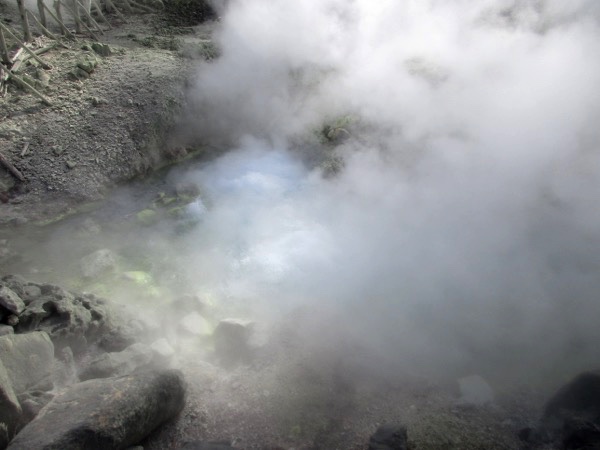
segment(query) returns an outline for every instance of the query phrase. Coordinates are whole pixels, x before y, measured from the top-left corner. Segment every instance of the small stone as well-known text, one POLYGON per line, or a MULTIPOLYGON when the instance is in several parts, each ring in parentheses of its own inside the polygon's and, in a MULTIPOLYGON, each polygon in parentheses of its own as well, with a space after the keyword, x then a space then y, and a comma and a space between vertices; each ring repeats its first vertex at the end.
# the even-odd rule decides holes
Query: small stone
POLYGON ((52 146, 52 151, 55 156, 59 156, 64 152, 64 148, 61 146, 56 145, 58 146, 52 146))
POLYGON ((141 211, 136 214, 136 219, 143 225, 148 226, 154 224, 158 221, 158 217, 157 212, 151 209, 146 209, 141 211))
POLYGON ((93 51, 101 56, 106 57, 112 55, 112 51, 109 45, 108 44, 94 43, 91 46, 91 47, 93 51))
POLYGON ((66 166, 67 164, 68 169, 72 170, 73 169, 77 166, 77 162, 71 160, 67 160, 69 161, 66 161, 66 166))
POLYGON ((37 69, 36 73, 36 77, 37 79, 39 84, 44 88, 49 86, 50 79, 50 75, 44 70, 40 69, 37 69))
POLYGON ((18 316, 14 315, 10 315, 6 320, 7 325, 14 327, 18 325, 19 324, 19 320, 18 316))
POLYGON ((94 70, 98 63, 98 61, 95 57, 91 56, 87 56, 84 58, 80 59, 77 63, 77 67, 82 70, 86 72, 87 74, 91 74, 94 70))
POLYGON ((250 360, 252 352, 249 343, 253 327, 253 322, 236 319, 225 319, 220 322, 216 328, 213 335, 214 345, 216 354, 222 364, 229 367, 234 366, 240 363, 244 363, 250 360))
POLYGON ((41 294, 41 288, 35 285, 27 285, 23 287, 23 294, 24 300, 25 302, 30 301, 40 296, 41 294))
POLYGON ((368 450, 408 450, 407 428, 401 425, 395 425, 387 424, 379 427, 374 434, 370 437, 368 450))

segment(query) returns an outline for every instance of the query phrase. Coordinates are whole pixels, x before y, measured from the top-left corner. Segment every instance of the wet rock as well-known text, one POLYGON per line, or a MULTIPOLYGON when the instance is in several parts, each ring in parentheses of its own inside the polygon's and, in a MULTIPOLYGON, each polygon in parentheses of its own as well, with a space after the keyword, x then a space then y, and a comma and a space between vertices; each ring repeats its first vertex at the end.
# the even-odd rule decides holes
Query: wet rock
POLYGON ((407 428, 401 425, 386 424, 379 427, 376 431, 370 438, 368 448, 368 450, 408 450, 407 428))
POLYGON ((0 306, 11 313, 17 315, 21 313, 25 308, 25 304, 21 298, 11 289, 7 286, 3 285, 0 285, 0 306))
POLYGON ((6 335, 0 337, 0 357, 12 384, 14 390, 17 395, 25 392, 31 388, 45 384, 52 389, 51 377, 54 359, 54 347, 47 333, 43 332, 35 332, 24 334, 6 335))
POLYGON ((115 269, 117 264, 117 257, 110 249, 101 249, 90 254, 82 258, 80 262, 80 265, 83 276, 87 278, 93 278, 115 269))
POLYGON ((14 390, 9 375, 0 360, 0 448, 5 448, 10 439, 15 435, 21 421, 22 410, 14 390))
POLYGON ((252 351, 249 343, 253 327, 253 323, 248 321, 233 319, 225 319, 220 322, 216 328, 213 335, 214 344, 216 356, 224 366, 233 366, 240 363, 246 363, 251 359, 252 351))
POLYGON ((224 450, 233 449, 230 441, 212 441, 208 442, 204 441, 195 441, 191 442, 188 442, 178 450, 224 450))
POLYGON ((177 415, 184 406, 186 386, 182 374, 178 371, 169 370, 140 373, 118 378, 91 380, 74 385, 54 398, 46 407, 41 415, 27 425, 10 444, 9 450, 50 449, 91 450, 126 448, 140 442, 159 425, 177 415))
POLYGON ((120 376, 132 373, 132 372, 151 363, 153 359, 153 352, 151 348, 143 344, 138 343, 132 345, 121 352, 115 353, 105 353, 93 360, 80 372, 79 377, 83 381, 96 378, 105 378, 113 376, 120 376))
POLYGON ((458 401, 459 404, 464 405, 470 405, 479 406, 491 403, 494 399, 494 391, 486 381, 480 375, 471 375, 458 380, 459 389, 461 395, 458 401))

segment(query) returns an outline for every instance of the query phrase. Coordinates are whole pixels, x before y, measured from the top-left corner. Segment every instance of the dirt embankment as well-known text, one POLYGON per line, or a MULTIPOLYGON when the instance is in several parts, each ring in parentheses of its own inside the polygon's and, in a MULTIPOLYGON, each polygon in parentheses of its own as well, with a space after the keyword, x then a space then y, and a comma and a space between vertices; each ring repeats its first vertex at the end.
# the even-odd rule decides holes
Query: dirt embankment
MULTIPOLYGON (((32 95, 10 85, 6 96, 0 98, 0 151, 22 174, 26 181, 17 180, 4 166, 0 167, 0 226, 18 225, 29 222, 53 220, 71 212, 84 203, 101 199, 104 193, 114 185, 145 173, 162 164, 185 156, 187 150, 168 142, 169 131, 183 102, 184 83, 197 65, 197 59, 189 57, 189 49, 207 42, 215 25, 213 21, 192 27, 175 27, 167 25, 162 14, 148 14, 141 16, 130 16, 126 25, 113 18, 113 28, 100 36, 100 42, 110 47, 110 55, 102 55, 92 48, 93 40, 83 37, 48 50, 42 57, 53 68, 44 71, 34 61, 20 71, 32 78, 52 104, 48 106, 32 95), (74 76, 78 63, 96 65, 87 78, 74 76)), ((16 7, 0 2, 0 19, 17 27, 19 22, 16 7)), ((39 37, 34 41, 37 48, 54 45, 50 39, 39 37)))

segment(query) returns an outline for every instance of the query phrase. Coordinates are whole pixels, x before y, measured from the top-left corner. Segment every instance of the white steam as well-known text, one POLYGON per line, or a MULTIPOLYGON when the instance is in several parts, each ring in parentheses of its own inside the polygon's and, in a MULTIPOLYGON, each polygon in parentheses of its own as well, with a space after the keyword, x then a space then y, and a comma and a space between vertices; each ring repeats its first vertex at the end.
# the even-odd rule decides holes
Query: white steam
POLYGON ((188 267, 197 273, 198 288, 218 291, 255 307, 279 311, 302 306, 310 308, 315 327, 340 329, 341 339, 352 339, 404 365, 495 372, 538 369, 540 374, 565 361, 583 366, 597 364, 600 270, 600 134, 597 122, 600 112, 600 8, 597 1, 529 0, 433 1, 302 0, 298 1, 232 0, 224 13, 219 39, 223 57, 201 68, 191 96, 196 131, 200 137, 225 137, 236 149, 190 177, 203 187, 211 202, 197 231, 190 235, 188 267), (298 138, 347 113, 357 116, 366 127, 338 149, 345 167, 336 177, 324 178, 320 169, 303 165, 291 150, 298 138))

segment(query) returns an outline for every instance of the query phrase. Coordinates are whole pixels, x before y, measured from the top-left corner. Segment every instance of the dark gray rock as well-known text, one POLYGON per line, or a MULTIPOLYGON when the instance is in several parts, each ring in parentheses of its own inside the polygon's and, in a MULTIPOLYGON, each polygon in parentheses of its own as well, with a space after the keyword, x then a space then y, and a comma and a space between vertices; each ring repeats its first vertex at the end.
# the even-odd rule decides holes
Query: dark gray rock
POLYGON ((540 441, 552 441, 566 449, 576 449, 583 448, 587 449, 600 448, 600 371, 593 371, 580 374, 561 388, 557 392, 546 404, 540 427, 533 435, 540 441))
POLYGON ((80 371, 79 378, 83 381, 96 378, 105 378, 113 376, 120 376, 132 373, 136 370, 145 366, 151 363, 154 355, 151 348, 141 343, 135 343, 121 352, 103 354, 93 360, 84 368, 80 371))
POLYGON ((0 360, 0 448, 5 448, 10 439, 15 435, 21 422, 22 410, 17 397, 15 393, 9 375, 0 360))
POLYGON ((48 335, 44 332, 34 332, 26 334, 5 335, 0 337, 0 358, 10 379, 16 394, 20 394, 36 386, 45 385, 51 389, 53 385, 50 381, 54 362, 54 347, 48 335))
POLYGON ((600 425, 597 424, 584 419, 576 418, 566 420, 562 432, 562 448, 565 450, 600 450, 600 425))
POLYGON ((558 420, 565 416, 583 416, 600 422, 600 371, 581 373, 571 381, 557 391, 557 392, 547 403, 544 409, 543 421, 547 423, 558 420))
POLYGON ((91 450, 122 449, 140 442, 159 425, 177 415, 184 406, 186 389, 183 377, 179 371, 168 370, 139 373, 123 377, 88 381, 74 385, 64 392, 58 395, 44 408, 37 418, 28 424, 9 445, 9 450, 28 450, 32 449, 49 450, 91 450))
POLYGON ((401 425, 386 424, 379 427, 374 434, 370 437, 368 450, 408 450, 407 428, 401 425))
POLYGON ((233 449, 230 441, 212 441, 208 442, 202 441, 195 441, 191 442, 188 442, 178 450, 224 450, 233 449))
POLYGON ((20 333, 36 330, 47 332, 53 342, 59 349, 67 346, 71 347, 74 353, 78 354, 87 349, 88 345, 100 339, 103 334, 110 332, 114 326, 112 322, 113 316, 105 301, 92 295, 81 295, 77 296, 63 289, 50 285, 45 285, 41 287, 42 295, 32 300, 19 317, 20 321, 15 330, 20 333))
POLYGON ((25 304, 18 294, 11 289, 5 285, 0 285, 0 307, 2 307, 8 311, 13 314, 19 315, 25 309, 25 304))
POLYGON ((249 342, 252 334, 253 323, 251 322, 235 319, 226 319, 221 321, 216 328, 213 335, 214 345, 216 356, 223 365, 227 367, 235 366, 236 364, 249 362, 252 356, 252 350, 249 342))

